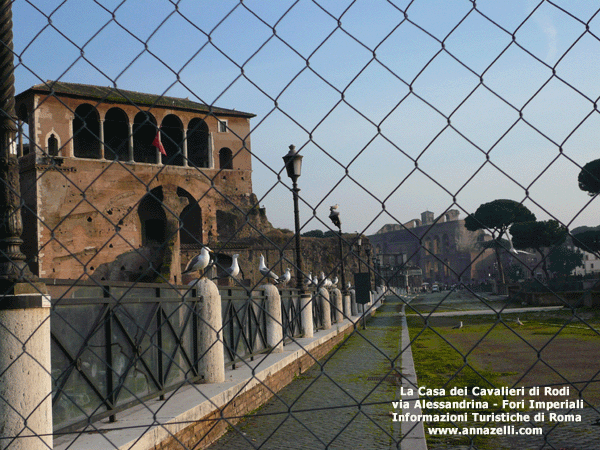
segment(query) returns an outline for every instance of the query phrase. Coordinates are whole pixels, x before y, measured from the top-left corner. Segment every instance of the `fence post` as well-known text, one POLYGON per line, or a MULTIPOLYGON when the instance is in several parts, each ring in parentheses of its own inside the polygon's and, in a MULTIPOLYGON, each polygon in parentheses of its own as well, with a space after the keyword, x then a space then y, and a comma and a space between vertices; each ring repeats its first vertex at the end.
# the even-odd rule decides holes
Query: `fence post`
POLYGON ((278 290, 275 285, 269 284, 265 284, 258 288, 264 290, 266 298, 265 306, 266 318, 266 323, 267 345, 271 348, 273 352, 283 352, 283 324, 281 304, 281 298, 278 290))
POLYGON ((25 261, 26 257, 21 250, 23 228, 21 210, 20 180, 16 142, 16 122, 14 92, 14 63, 11 0, 0 0, 0 197, 0 416, 2 423, 0 430, 0 447, 18 450, 52 449, 52 388, 50 350, 50 301, 44 284, 36 282, 25 261))
POLYGON ((301 321, 303 332, 303 337, 310 338, 314 336, 313 309, 311 300, 313 296, 309 293, 300 294, 301 321))
POLYGON ((197 290, 197 295, 202 298, 202 305, 200 309, 200 331, 199 354, 200 358, 199 365, 200 373, 203 374, 205 382, 210 383, 219 383, 223 382, 225 378, 224 359, 224 345, 223 341, 221 299, 218 288, 215 283, 206 278, 200 278, 194 286, 197 290))
POLYGON ((321 310, 322 318, 321 316, 322 326, 324 330, 330 329, 332 325, 331 322, 331 306, 329 296, 329 292, 325 288, 321 287, 318 291, 319 295, 319 299, 321 306, 321 310))

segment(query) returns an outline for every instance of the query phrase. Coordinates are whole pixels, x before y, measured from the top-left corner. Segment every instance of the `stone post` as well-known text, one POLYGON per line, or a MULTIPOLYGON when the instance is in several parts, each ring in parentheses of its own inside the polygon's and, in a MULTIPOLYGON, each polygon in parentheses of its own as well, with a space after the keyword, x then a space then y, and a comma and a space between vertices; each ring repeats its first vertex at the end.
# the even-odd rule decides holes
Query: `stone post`
POLYGON ((321 311, 322 316, 321 319, 324 330, 330 329, 332 325, 331 322, 331 306, 329 297, 329 293, 326 289, 321 287, 318 291, 319 298, 318 301, 320 301, 321 311))
POLYGON ((343 321, 343 298, 340 290, 336 288, 331 290, 331 302, 334 308, 335 308, 334 312, 335 322, 339 323, 343 321))
POLYGON ((351 297, 350 292, 346 291, 343 295, 343 305, 344 309, 343 314, 344 317, 349 318, 352 316, 351 307, 351 297))
MULTIPOLYGON (((17 156, 15 101, 14 96, 14 62, 12 24, 12 0, 0 0, 0 217, 0 421, 0 448, 15 450, 43 450, 52 449, 52 386, 50 356, 50 302, 44 284, 36 282, 25 262, 25 255, 21 252, 23 226, 22 222, 19 168, 17 156)), ((32 141, 31 146, 32 152, 36 147, 32 141)), ((34 128, 32 120, 30 130, 34 128)))
POLYGON ((283 326, 282 319, 281 298, 278 290, 275 285, 270 284, 266 284, 259 287, 259 288, 265 291, 266 300, 265 304, 267 343, 268 347, 272 348, 275 353, 283 351, 283 326))
POLYGON ((309 293, 305 293, 300 295, 301 321, 303 332, 303 337, 310 338, 314 337, 313 309, 312 302, 312 295, 309 293))
POLYGON ((351 300, 351 315, 354 316, 358 316, 359 313, 356 301, 356 293, 354 289, 351 289, 349 292, 351 300))
POLYGON ((203 375, 206 383, 220 383, 224 381, 225 377, 224 354, 224 349, 222 329, 222 321, 221 298, 219 291, 215 283, 206 278, 200 278, 193 287, 197 288, 197 295, 203 298, 202 305, 200 309, 200 322, 199 326, 200 330, 199 352, 200 358, 199 365, 200 371, 203 375))

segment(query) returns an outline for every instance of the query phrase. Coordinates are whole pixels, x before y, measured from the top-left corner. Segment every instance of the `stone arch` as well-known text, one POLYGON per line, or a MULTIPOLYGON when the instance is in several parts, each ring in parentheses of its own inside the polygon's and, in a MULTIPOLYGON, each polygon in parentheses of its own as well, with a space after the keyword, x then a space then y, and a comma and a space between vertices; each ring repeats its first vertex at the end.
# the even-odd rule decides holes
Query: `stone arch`
POLYGON ((197 200, 188 192, 179 186, 176 191, 178 196, 183 197, 188 199, 189 203, 182 211, 180 215, 180 243, 182 247, 191 248, 197 248, 201 246, 203 242, 202 233, 203 229, 202 224, 202 211, 197 200))
POLYGON ((134 152, 134 161, 139 162, 152 163, 156 163, 156 148, 152 144, 157 132, 156 120, 150 112, 140 111, 134 118, 133 130, 134 152))
POLYGON ((143 197, 138 206, 138 215, 141 226, 141 240, 143 246, 154 245, 161 245, 165 243, 167 238, 167 221, 166 214, 162 206, 163 196, 162 186, 153 189, 143 197))
POLYGON ((99 115, 95 107, 89 104, 85 103, 80 105, 75 109, 73 121, 73 137, 74 157, 100 159, 100 142, 99 138, 100 132, 100 126, 99 115))
POLYGON ((220 169, 233 169, 233 155, 231 149, 224 147, 219 150, 219 165, 220 169))
POLYGON ((167 156, 162 158, 165 164, 183 166, 183 160, 182 146, 183 142, 183 124, 179 117, 173 114, 165 116, 161 124, 161 140, 167 156))
POLYGON ((209 167, 209 130, 208 126, 204 120, 199 118, 193 118, 189 123, 186 137, 187 141, 187 146, 188 160, 191 165, 201 168, 205 168, 209 167))
POLYGON ((129 121, 126 113, 121 108, 113 107, 106 112, 104 124, 105 159, 125 161, 129 159, 128 151, 129 143, 129 121))

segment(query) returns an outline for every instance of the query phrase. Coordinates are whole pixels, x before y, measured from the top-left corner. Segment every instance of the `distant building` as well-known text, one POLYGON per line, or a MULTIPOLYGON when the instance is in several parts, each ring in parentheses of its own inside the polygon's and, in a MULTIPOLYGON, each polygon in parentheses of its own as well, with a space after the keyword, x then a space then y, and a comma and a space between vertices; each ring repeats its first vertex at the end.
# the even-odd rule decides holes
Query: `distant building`
POLYGON ((185 99, 129 91, 108 87, 49 81, 35 86, 16 96, 16 108, 20 130, 27 129, 28 136, 19 133, 18 151, 20 158, 21 190, 24 201, 24 251, 34 273, 43 278, 78 278, 95 277, 124 280, 137 278, 146 268, 151 276, 156 274, 156 248, 161 249, 162 273, 165 279, 181 283, 181 266, 202 244, 255 232, 245 219, 266 229, 270 226, 253 193, 250 133, 250 120, 254 114, 211 106, 185 99), (158 133, 167 156, 165 157, 154 144, 158 133))
POLYGON ((369 237, 376 254, 382 255, 383 261, 390 261, 391 265, 405 264, 419 267, 422 272, 422 281, 428 283, 455 284, 459 279, 465 283, 486 281, 493 277, 495 258, 492 250, 482 248, 478 243, 492 239, 482 230, 472 232, 467 230, 458 210, 449 210, 437 218, 432 211, 423 212, 420 219, 415 219, 403 224, 386 224, 375 234, 369 237))

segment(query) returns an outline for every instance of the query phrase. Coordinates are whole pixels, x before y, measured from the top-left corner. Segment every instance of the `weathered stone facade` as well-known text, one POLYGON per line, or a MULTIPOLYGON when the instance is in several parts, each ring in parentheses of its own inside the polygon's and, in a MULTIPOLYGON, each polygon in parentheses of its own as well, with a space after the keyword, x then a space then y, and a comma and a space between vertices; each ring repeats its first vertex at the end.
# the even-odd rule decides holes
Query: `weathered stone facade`
POLYGON ((187 100, 86 85, 48 82, 31 88, 16 97, 19 120, 28 126, 28 146, 20 139, 21 186, 25 207, 24 251, 35 274, 43 278, 116 277, 121 280, 138 279, 140 272, 146 271, 151 279, 160 269, 163 280, 181 283, 181 266, 188 260, 180 257, 180 246, 194 254, 201 244, 228 239, 234 231, 237 238, 250 237, 258 233, 246 221, 266 232, 270 226, 253 193, 250 136, 250 120, 253 114, 207 106, 187 100), (163 156, 152 143, 159 131, 167 156, 163 156))
POLYGON ((376 234, 369 237, 377 255, 381 255, 380 263, 386 265, 399 265, 403 262, 420 267, 422 271, 423 281, 429 283, 456 284, 459 278, 464 283, 487 280, 490 276, 490 267, 493 267, 495 259, 491 250, 485 250, 476 243, 491 239, 484 231, 470 232, 464 226, 464 220, 459 219, 459 210, 449 210, 436 219, 434 213, 429 211, 423 212, 420 219, 414 219, 402 225, 396 224, 385 225, 376 234))

